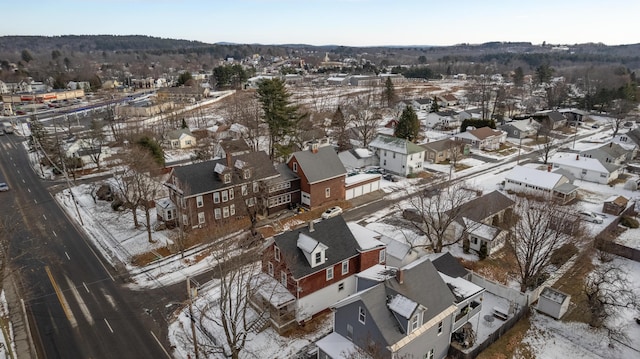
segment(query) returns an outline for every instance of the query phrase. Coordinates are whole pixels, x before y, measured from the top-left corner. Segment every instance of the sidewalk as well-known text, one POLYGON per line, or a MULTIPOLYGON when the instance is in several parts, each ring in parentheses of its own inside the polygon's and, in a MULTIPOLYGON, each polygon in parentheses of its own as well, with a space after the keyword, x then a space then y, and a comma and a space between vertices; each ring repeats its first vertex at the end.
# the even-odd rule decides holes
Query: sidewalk
POLYGON ((26 316, 25 308, 24 308, 18 291, 18 287, 14 276, 10 275, 4 279, 4 288, 5 296, 9 309, 9 316, 11 324, 13 337, 13 346, 11 349, 16 351, 12 355, 7 358, 12 358, 25 359, 38 357, 34 346, 26 316))

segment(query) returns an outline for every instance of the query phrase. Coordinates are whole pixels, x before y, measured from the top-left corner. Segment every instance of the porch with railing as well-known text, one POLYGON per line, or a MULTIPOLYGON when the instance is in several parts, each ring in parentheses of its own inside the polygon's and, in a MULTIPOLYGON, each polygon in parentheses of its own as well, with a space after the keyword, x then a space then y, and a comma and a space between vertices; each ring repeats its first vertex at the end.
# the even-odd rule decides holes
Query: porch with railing
POLYGON ((454 332, 461 328, 461 327, 473 317, 480 312, 482 308, 481 303, 475 301, 471 301, 468 305, 463 308, 460 313, 457 314, 454 320, 453 331, 454 332))

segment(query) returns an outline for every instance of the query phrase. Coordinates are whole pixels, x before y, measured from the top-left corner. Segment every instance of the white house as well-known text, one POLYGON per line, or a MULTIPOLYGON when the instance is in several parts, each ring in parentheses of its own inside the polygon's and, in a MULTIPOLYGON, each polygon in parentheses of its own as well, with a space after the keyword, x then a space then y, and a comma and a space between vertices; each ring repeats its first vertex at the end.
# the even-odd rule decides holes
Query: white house
POLYGON ((190 148, 196 145, 196 139, 190 131, 189 129, 177 129, 167 133, 167 138, 170 142, 171 148, 177 149, 181 149, 190 148))
POLYGON ((368 145, 376 154, 379 159, 379 166, 390 172, 404 176, 423 171, 423 166, 425 149, 407 140, 385 135, 379 135, 368 145))
POLYGON ((343 164, 347 169, 356 169, 363 168, 369 166, 374 166, 378 165, 379 161, 374 152, 368 149, 364 148, 356 148, 344 151, 337 154, 343 164))
POLYGON ((426 127, 430 128, 439 129, 455 129, 461 127, 461 121, 457 113, 451 110, 441 111, 428 113, 425 118, 424 122, 426 127))
POLYGON ((483 127, 476 129, 470 130, 456 134, 455 138, 470 144, 474 148, 481 150, 496 150, 500 148, 500 145, 506 142, 507 133, 499 130, 494 130, 488 127, 483 127))
POLYGON ((554 198, 559 199, 566 203, 576 197, 578 187, 572 184, 566 176, 560 174, 547 171, 542 171, 532 168, 520 166, 515 166, 506 174, 504 184, 504 189, 508 191, 521 192, 526 192, 546 197, 550 199, 554 198))
POLYGON ((583 157, 578 154, 566 153, 554 156, 551 161, 554 169, 562 169, 572 174, 576 179, 603 184, 607 184, 611 181, 617 179, 622 167, 613 163, 604 163, 594 158, 583 157))

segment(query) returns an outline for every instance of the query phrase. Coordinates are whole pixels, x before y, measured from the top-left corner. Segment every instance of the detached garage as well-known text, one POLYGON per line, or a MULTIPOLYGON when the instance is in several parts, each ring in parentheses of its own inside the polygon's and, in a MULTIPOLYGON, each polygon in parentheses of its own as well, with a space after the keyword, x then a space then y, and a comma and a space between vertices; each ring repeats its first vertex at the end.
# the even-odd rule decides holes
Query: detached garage
POLYGON ((345 181, 346 201, 380 189, 381 174, 360 174, 352 176, 348 176, 345 181))

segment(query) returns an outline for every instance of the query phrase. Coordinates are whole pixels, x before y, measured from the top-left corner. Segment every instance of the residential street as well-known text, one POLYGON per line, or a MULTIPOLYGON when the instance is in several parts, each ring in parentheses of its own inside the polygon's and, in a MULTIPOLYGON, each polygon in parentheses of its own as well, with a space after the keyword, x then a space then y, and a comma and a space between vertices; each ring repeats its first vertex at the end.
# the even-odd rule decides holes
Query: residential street
POLYGON ((12 266, 19 274, 20 290, 19 296, 24 300, 30 328, 34 334, 34 343, 40 358, 159 358, 168 357, 165 337, 159 327, 144 309, 148 302, 157 303, 158 298, 144 293, 132 292, 122 287, 122 280, 111 270, 106 268, 80 232, 60 209, 47 190, 45 183, 31 170, 26 152, 20 143, 21 137, 8 135, 1 137, 0 169, 5 182, 9 183, 10 191, 2 193, 0 208, 13 225, 9 234, 12 266))

